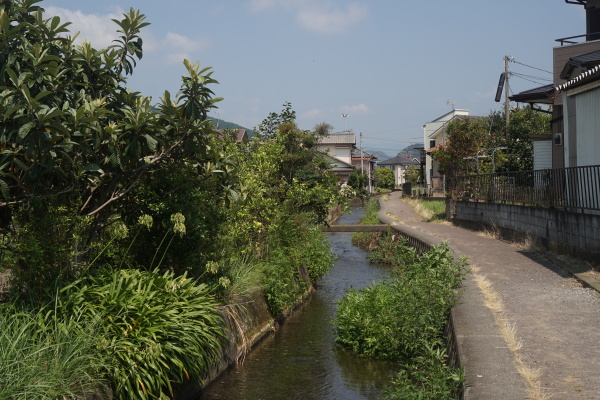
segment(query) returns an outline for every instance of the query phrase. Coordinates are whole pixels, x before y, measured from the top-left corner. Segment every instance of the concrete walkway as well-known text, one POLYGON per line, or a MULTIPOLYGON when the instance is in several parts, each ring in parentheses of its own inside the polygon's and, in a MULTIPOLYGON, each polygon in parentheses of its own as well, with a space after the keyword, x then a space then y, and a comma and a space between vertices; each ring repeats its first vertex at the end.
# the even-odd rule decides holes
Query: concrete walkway
POLYGON ((583 267, 547 255, 534 252, 516 244, 512 244, 472 231, 442 223, 424 223, 401 198, 401 192, 392 192, 387 200, 381 199, 380 220, 406 233, 435 244, 446 240, 458 255, 467 255, 473 271, 467 275, 459 304, 452 312, 461 363, 465 369, 468 387, 463 398, 488 400, 539 399, 550 398, 554 400, 600 399, 600 294, 590 286, 600 287, 600 274, 587 273, 583 267))

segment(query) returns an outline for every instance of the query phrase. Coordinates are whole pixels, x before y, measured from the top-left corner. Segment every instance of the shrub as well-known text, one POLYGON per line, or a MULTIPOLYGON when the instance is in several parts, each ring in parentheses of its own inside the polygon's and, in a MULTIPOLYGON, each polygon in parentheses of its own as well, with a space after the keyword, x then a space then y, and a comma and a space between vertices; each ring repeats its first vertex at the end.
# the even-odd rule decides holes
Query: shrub
MULTIPOLYGON (((355 232, 352 236, 352 244, 361 248, 371 250, 381 237, 381 232, 355 232)), ((379 200, 378 198, 370 198, 365 208, 365 213, 359 220, 361 224, 379 224, 380 222, 377 216, 380 209, 379 200)))
POLYGON ((141 399, 160 398, 173 395, 173 385, 182 383, 190 379, 199 379, 208 371, 222 347, 223 330, 222 321, 217 311, 217 306, 206 285, 197 283, 184 275, 176 277, 170 272, 163 273, 134 270, 114 270, 81 280, 63 289, 59 294, 56 313, 61 316, 80 315, 80 324, 93 324, 102 338, 97 342, 96 353, 108 361, 106 372, 116 392, 123 399, 141 399))
POLYGON ((25 312, 16 312, 13 308, 5 307, 1 310, 0 317, 0 394, 0 399, 76 399, 100 393, 105 384, 102 379, 101 370, 104 366, 93 350, 97 337, 93 334, 92 325, 82 329, 76 323, 67 319, 63 321, 56 320, 46 313, 29 314, 25 312))
MULTIPOLYGON (((465 260, 455 261, 447 245, 443 244, 418 257, 411 263, 400 264, 394 270, 392 277, 378 284, 374 284, 362 290, 350 290, 339 303, 335 324, 336 341, 359 354, 384 359, 400 360, 403 368, 396 378, 390 393, 391 399, 428 399, 449 398, 442 393, 457 393, 463 379, 444 364, 445 355, 441 349, 443 332, 450 309, 455 303, 456 291, 465 273, 465 260)), ((409 260, 414 253, 400 249, 400 254, 394 256, 399 260, 409 260)))
POLYGON ((417 357, 410 362, 402 365, 401 369, 393 380, 391 384, 385 391, 384 400, 413 400, 417 399, 421 400, 458 399, 458 395, 463 387, 464 375, 461 370, 455 370, 447 365, 445 351, 441 350, 442 343, 438 343, 436 348, 429 348, 425 355, 417 357))

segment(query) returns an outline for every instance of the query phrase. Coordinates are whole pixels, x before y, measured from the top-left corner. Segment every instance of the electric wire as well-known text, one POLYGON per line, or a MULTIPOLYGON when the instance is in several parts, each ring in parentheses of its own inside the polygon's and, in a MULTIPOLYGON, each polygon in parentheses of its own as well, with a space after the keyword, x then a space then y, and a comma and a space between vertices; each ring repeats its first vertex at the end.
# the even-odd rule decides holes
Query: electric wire
POLYGON ((525 64, 517 61, 513 58, 508 61, 510 61, 517 64, 534 69, 544 72, 549 73, 547 74, 552 74, 552 72, 536 67, 525 64))

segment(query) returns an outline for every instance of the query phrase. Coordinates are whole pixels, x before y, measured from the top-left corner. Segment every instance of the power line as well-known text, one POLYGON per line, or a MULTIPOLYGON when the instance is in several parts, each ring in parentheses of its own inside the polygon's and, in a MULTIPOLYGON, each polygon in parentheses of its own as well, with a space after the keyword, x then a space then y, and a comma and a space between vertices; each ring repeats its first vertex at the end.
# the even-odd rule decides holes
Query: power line
POLYGON ((510 58, 509 62, 510 61, 514 63, 518 64, 534 69, 551 74, 552 74, 552 72, 539 68, 528 65, 517 61, 513 58, 510 58))
POLYGON ((532 79, 551 82, 553 80, 550 78, 548 78, 530 75, 518 73, 511 72, 511 76, 512 75, 525 79, 532 79))

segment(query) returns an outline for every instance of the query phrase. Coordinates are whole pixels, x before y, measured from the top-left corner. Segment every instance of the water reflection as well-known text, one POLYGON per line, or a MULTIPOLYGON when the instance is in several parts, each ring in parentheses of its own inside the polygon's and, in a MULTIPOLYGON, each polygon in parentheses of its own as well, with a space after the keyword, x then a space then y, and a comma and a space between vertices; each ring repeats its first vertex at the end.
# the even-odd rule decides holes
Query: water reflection
MULTIPOLYGON (((200 400, 235 399, 310 399, 320 400, 329 399, 368 400, 381 398, 381 389, 391 380, 394 370, 391 363, 357 357, 352 353, 335 345, 331 322, 336 310, 335 305, 349 287, 361 288, 389 275, 389 268, 369 264, 365 252, 351 245, 351 233, 331 233, 328 239, 338 257, 331 272, 320 281, 318 289, 309 301, 283 324, 279 331, 265 339, 245 360, 243 364, 230 369, 199 396, 200 400)), ((352 214, 343 216, 338 223, 356 223, 363 210, 355 210, 352 214)))

